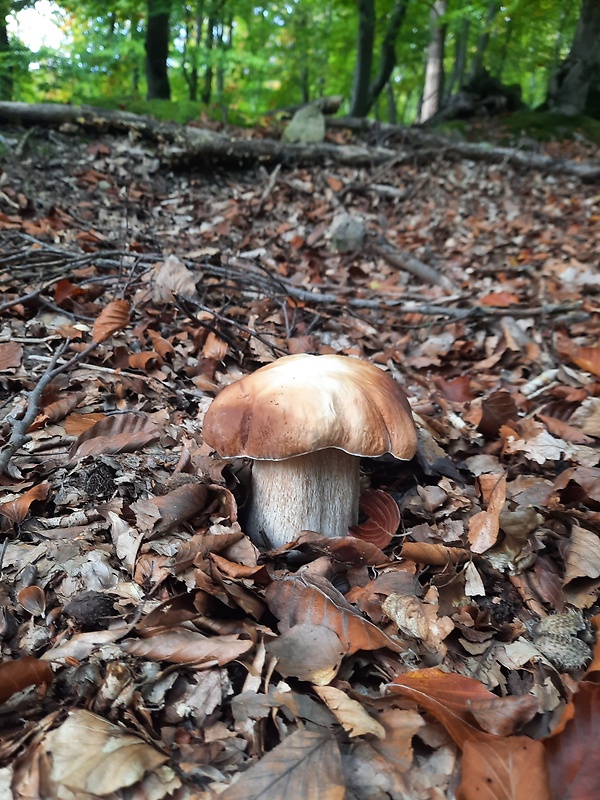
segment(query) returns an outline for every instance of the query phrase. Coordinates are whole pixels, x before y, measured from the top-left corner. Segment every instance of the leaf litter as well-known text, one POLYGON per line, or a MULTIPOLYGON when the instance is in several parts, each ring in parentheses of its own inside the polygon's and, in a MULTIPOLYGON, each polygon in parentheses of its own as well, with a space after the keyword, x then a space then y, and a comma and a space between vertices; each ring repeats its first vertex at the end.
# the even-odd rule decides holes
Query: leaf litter
POLYGON ((51 142, 34 133, 28 157, 4 167, 5 197, 24 194, 27 212, 0 206, 1 329, 0 628, 0 788, 6 798, 358 798, 567 798, 585 800, 600 795, 596 762, 600 746, 598 608, 600 585, 600 311, 597 275, 600 209, 597 188, 569 177, 463 161, 404 159, 377 170, 291 166, 236 174, 158 170, 153 148, 104 135, 100 143, 58 133, 51 142), (419 427, 419 454, 409 465, 385 457, 362 463, 361 519, 347 537, 329 539, 308 530, 279 550, 261 553, 243 533, 249 464, 218 459, 202 441, 202 418, 218 390, 284 354, 341 353, 373 361, 405 386, 419 427), (361 227, 360 246, 339 247, 341 212, 361 227))

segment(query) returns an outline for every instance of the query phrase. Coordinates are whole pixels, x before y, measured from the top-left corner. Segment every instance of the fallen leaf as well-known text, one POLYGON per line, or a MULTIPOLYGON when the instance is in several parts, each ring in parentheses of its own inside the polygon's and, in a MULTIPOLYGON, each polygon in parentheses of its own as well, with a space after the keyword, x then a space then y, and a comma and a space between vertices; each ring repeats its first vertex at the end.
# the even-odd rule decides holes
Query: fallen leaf
POLYGON ((13 660, 5 660, 0 663, 0 703, 4 703, 13 695, 32 685, 49 684, 53 681, 53 674, 51 668, 45 661, 27 655, 13 660))
POLYGON ((237 635, 206 636, 198 632, 181 628, 176 628, 168 631, 160 631, 144 639, 128 639, 121 642, 122 649, 129 654, 158 661, 165 661, 176 664, 188 664, 199 668, 225 664, 238 658, 253 647, 252 641, 239 639, 237 635))
POLYGON ((296 624, 266 645, 267 653, 277 659, 277 671, 284 677, 292 676, 319 686, 327 685, 336 675, 342 660, 345 649, 336 633, 328 627, 309 624, 296 624))
POLYGON ((589 681, 581 681, 572 699, 565 708, 561 719, 555 730, 543 743, 546 751, 553 800, 589 800, 600 797, 600 771, 598 767, 598 755, 600 751, 600 685, 589 681))
POLYGON ((23 349, 21 344, 16 342, 4 342, 0 344, 0 372, 18 368, 21 364, 23 353, 23 349))
POLYGON ((74 792, 84 792, 94 796, 104 796, 139 782, 146 772, 154 770, 166 762, 168 757, 149 745, 138 736, 87 711, 78 709, 70 712, 65 722, 58 728, 48 733, 42 745, 45 752, 51 759, 51 778, 55 783, 66 787, 74 792))
POLYGON ((564 583, 566 584, 578 577, 585 577, 596 578, 600 577, 600 537, 595 533, 577 525, 573 525, 565 558, 565 570, 564 583))
POLYGON ((357 609, 345 600, 344 596, 324 578, 314 575, 299 573, 281 580, 275 580, 268 589, 265 596, 271 612, 279 619, 282 632, 300 623, 326 626, 335 632, 341 640, 345 653, 349 655, 360 650, 371 650, 387 647, 397 652, 402 652, 404 648, 363 617, 357 609))
MULTIPOLYGON (((483 553, 496 543, 500 528, 500 515, 506 499, 506 476, 494 474, 492 476, 494 484, 489 497, 487 509, 476 514, 469 519, 469 526, 468 537, 473 553, 483 553)), ((480 480, 485 476, 480 476, 480 480)))
POLYGON ((347 733, 350 738, 370 734, 380 739, 385 739, 385 730, 382 725, 369 714, 360 702, 348 696, 344 691, 332 686, 316 686, 315 690, 319 697, 323 700, 347 733))
POLYGON ((388 545, 400 524, 400 511, 395 500, 386 491, 369 489, 362 493, 359 503, 360 511, 369 518, 364 522, 350 527, 348 531, 350 535, 368 542, 382 549, 388 545))
POLYGON ((493 741, 465 741, 461 766, 461 781, 456 794, 457 800, 552 800, 546 764, 543 744, 529 738, 528 737, 499 738, 493 741))
POLYGON ((239 776, 239 780, 218 796, 223 800, 306 800, 343 800, 346 792, 342 771, 341 759, 337 743, 331 736, 308 730, 299 730, 289 736, 280 744, 268 753, 258 762, 239 776))
POLYGON ((124 452, 134 452, 157 440, 160 436, 160 431, 157 425, 148 417, 144 414, 136 412, 126 412, 108 416, 96 423, 90 428, 81 433, 69 450, 69 463, 74 462, 90 456, 97 456, 103 454, 114 454, 124 452))
POLYGON ((36 501, 46 500, 51 485, 47 482, 43 482, 33 487, 15 499, 7 502, 0 505, 0 514, 8 518, 16 524, 22 523, 28 515, 31 504, 36 501))
POLYGON ((92 330, 92 338, 94 342, 101 343, 103 342, 116 332, 126 327, 129 323, 129 302, 117 299, 110 302, 102 311, 95 321, 92 330))

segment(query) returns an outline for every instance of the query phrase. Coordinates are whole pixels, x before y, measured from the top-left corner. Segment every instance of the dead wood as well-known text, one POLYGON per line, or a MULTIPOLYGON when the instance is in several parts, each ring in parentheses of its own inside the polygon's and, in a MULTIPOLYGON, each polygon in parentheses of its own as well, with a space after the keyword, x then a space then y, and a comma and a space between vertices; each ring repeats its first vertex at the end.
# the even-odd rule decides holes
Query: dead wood
MULTIPOLYGON (((288 144, 270 139, 243 138, 200 128, 160 122, 128 112, 101 109, 89 106, 73 106, 47 103, 35 104, 12 102, 0 102, 0 123, 9 124, 61 127, 66 131, 77 129, 126 133, 153 141, 162 146, 162 161, 178 164, 204 162, 234 166, 256 163, 269 164, 314 164, 333 163, 341 166, 364 167, 385 164, 399 157, 398 149, 416 148, 419 159, 432 160, 440 156, 449 156, 558 174, 567 174, 589 182, 600 180, 600 162, 579 162, 558 159, 522 149, 493 146, 483 143, 457 142, 447 137, 418 128, 384 125, 361 119, 344 118, 327 120, 327 126, 375 133, 387 146, 316 144, 288 144)), ((405 152, 403 158, 412 156, 405 152)))

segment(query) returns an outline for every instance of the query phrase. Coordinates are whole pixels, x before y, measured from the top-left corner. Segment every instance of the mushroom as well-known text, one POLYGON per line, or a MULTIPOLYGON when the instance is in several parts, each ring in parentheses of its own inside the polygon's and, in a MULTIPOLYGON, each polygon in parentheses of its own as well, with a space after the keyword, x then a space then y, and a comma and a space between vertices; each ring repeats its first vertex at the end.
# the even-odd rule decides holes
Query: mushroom
POLYGON ((298 354, 284 357, 224 388, 211 404, 204 418, 203 438, 222 458, 245 457, 252 459, 252 489, 246 531, 256 544, 279 547, 293 540, 301 530, 313 530, 330 537, 347 535, 348 527, 358 522, 359 478, 359 456, 375 457, 390 453, 399 459, 410 460, 416 452, 416 430, 407 398, 402 388, 387 374, 371 363, 345 356, 298 354))

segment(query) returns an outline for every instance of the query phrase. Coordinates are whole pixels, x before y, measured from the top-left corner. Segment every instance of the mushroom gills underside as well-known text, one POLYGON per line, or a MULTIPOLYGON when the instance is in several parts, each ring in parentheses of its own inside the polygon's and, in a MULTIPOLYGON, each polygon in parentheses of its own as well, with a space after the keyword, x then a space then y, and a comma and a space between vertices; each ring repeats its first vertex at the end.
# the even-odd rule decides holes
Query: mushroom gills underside
POLYGON ((253 542, 258 546, 277 548, 295 539, 302 530, 311 530, 330 537, 347 535, 349 526, 358 523, 358 503, 360 490, 359 458, 334 448, 328 448, 316 452, 279 461, 257 460, 253 462, 252 475, 252 494, 247 522, 245 528, 253 542))

